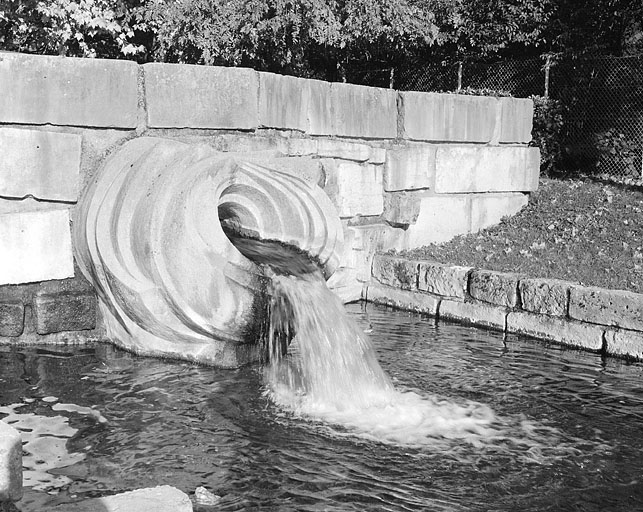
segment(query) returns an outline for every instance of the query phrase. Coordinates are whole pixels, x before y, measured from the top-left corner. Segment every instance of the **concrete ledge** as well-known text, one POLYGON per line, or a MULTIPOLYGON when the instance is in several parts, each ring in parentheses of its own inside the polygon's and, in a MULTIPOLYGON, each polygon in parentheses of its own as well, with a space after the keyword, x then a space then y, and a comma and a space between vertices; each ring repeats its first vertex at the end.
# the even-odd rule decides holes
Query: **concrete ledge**
POLYGON ((20 500, 22 497, 22 441, 20 433, 14 428, 0 419, 0 505, 4 502, 11 502, 20 500))
POLYGON ((260 126, 265 127, 296 130, 304 132, 308 130, 308 108, 310 99, 303 85, 304 79, 270 73, 258 72, 259 84, 259 117, 258 122, 260 126))
POLYGON ((249 130, 257 128, 259 124, 258 102, 259 86, 257 73, 250 69, 207 66, 151 63, 143 65, 144 72, 148 122, 149 128, 200 128, 249 130))
POLYGON ((507 320, 507 332, 524 334, 570 346, 579 347, 587 350, 599 352, 603 347, 603 337, 605 330, 601 327, 584 323, 566 320, 561 318, 516 311, 508 313, 507 320))
POLYGON ((453 300, 444 299, 441 300, 438 312, 438 318, 448 320, 461 322, 467 324, 498 330, 505 331, 506 318, 510 309, 497 307, 481 303, 458 302, 453 300))
POLYGON ((334 135, 333 110, 333 105, 331 99, 331 84, 327 82, 316 80, 306 80, 304 83, 304 91, 301 92, 309 98, 308 111, 308 132, 312 135, 334 135))
POLYGON ((643 328, 640 328, 643 299, 643 294, 581 286, 573 283, 554 279, 528 278, 514 274, 446 265, 429 261, 412 260, 401 256, 381 254, 374 256, 371 281, 368 286, 367 301, 415 311, 419 304, 438 304, 438 319, 454 320, 469 324, 501 330, 508 333, 522 334, 585 350, 643 361, 643 328))
POLYGON ((378 304, 385 305, 405 310, 436 316, 437 314, 440 299, 436 297, 418 292, 408 291, 382 285, 372 283, 367 286, 366 297, 366 301, 378 304))
POLYGON ((43 200, 74 202, 78 200, 79 178, 82 136, 73 134, 10 128, 0 128, 0 196, 19 198, 30 196, 43 200))
POLYGON ((86 59, 65 57, 39 56, 13 53, 1 53, 0 58, 0 90, 4 92, 0 97, 0 122, 37 125, 47 124, 73 126, 132 128, 137 127, 138 103, 138 67, 136 63, 124 60, 86 59))

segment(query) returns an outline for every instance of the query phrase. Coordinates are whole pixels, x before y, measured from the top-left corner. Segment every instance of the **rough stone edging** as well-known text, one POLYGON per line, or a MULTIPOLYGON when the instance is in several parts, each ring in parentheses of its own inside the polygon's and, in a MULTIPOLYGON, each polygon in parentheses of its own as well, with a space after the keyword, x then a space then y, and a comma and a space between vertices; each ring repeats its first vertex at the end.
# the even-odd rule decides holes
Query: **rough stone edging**
POLYGON ((522 275, 408 259, 400 256, 379 254, 374 257, 371 281, 365 287, 365 299, 371 302, 424 313, 440 319, 452 320, 511 333, 523 334, 564 345, 612 356, 643 360, 643 294, 584 286, 575 283, 553 279, 531 278, 522 275))

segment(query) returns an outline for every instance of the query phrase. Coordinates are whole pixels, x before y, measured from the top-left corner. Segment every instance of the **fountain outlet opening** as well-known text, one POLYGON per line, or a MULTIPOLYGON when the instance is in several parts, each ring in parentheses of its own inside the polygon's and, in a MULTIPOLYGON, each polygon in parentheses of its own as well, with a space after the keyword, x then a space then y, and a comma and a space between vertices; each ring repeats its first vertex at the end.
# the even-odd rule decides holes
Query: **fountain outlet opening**
POLYGON ((185 359, 223 367, 235 367, 260 359, 261 347, 257 340, 257 327, 266 308, 268 279, 263 260, 272 258, 273 268, 285 271, 296 261, 307 270, 318 267, 329 277, 338 266, 343 244, 342 226, 333 204, 320 188, 296 176, 270 168, 270 162, 254 163, 249 155, 217 152, 209 146, 188 144, 169 139, 142 137, 128 142, 107 159, 81 200, 74 224, 74 251, 80 269, 97 290, 108 335, 112 342, 137 354, 185 359), (293 247, 296 254, 307 256, 298 260, 279 251, 279 247, 293 247))

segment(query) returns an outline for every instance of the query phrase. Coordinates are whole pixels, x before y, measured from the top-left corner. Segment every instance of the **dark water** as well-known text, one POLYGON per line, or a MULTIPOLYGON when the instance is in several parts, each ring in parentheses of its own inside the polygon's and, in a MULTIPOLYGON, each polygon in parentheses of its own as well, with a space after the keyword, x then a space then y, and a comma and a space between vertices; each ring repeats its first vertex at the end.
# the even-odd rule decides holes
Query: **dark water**
POLYGON ((347 510, 598 511, 643 509, 643 366, 514 337, 448 324, 434 325, 430 318, 368 306, 352 305, 347 308, 373 340, 381 362, 396 387, 434 396, 437 404, 478 404, 488 406, 503 425, 505 434, 481 444, 439 438, 418 447, 371 441, 340 428, 303 420, 276 408, 265 396, 261 369, 219 370, 182 363, 136 358, 103 344, 92 348, 0 349, 0 416, 23 430, 28 486, 18 510, 39 511, 90 497, 161 484, 171 484, 190 494, 200 485, 223 497, 218 510, 347 510))

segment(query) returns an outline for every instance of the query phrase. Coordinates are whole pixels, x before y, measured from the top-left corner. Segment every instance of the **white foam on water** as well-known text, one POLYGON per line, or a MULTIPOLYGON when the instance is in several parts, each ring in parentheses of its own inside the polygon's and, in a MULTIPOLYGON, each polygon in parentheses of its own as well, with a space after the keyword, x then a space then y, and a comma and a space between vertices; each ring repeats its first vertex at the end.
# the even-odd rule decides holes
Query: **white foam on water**
POLYGON ((346 313, 343 304, 327 287, 321 274, 300 276, 274 276, 270 317, 269 350, 273 356, 264 370, 267 395, 280 407, 298 417, 322 422, 337 435, 348 435, 385 443, 442 449, 456 445, 481 446, 509 452, 517 446, 526 460, 541 463, 548 457, 542 454, 554 446, 558 456, 566 452, 556 432, 530 423, 524 418, 499 418, 488 405, 471 401, 446 399, 414 391, 396 389, 379 364, 369 338, 346 313), (280 353, 279 342, 295 333, 286 355, 280 353))

